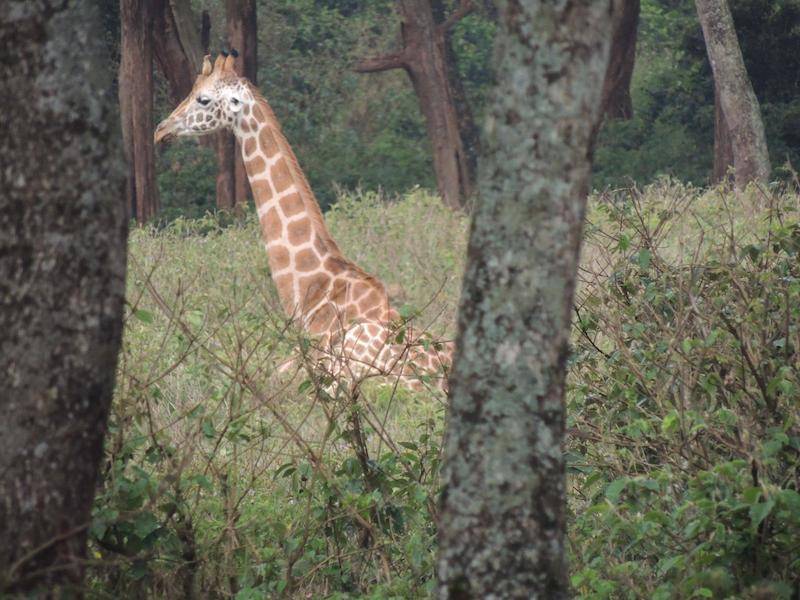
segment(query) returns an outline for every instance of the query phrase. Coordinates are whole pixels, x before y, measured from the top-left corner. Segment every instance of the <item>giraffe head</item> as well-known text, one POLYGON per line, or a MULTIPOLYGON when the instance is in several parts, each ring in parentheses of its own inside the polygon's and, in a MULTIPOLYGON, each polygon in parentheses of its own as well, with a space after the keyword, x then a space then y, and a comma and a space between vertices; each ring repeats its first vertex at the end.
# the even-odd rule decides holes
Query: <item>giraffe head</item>
POLYGON ((204 57, 203 67, 186 99, 165 119, 157 126, 154 136, 155 143, 175 137, 206 135, 224 128, 235 129, 239 121, 243 106, 252 101, 248 82, 237 74, 234 68, 234 59, 238 53, 234 50, 229 54, 224 52, 219 55, 212 66, 209 56, 204 57))

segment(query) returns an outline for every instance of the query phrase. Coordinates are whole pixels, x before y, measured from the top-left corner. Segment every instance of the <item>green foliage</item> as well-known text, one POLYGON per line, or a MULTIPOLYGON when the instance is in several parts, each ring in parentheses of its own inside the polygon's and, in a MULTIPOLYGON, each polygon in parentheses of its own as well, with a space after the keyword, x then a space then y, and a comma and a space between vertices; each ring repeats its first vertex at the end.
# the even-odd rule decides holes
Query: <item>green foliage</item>
MULTIPOLYGON (((594 186, 598 189, 625 186, 631 181, 647 183, 665 174, 693 184, 707 184, 713 161, 713 118, 714 94, 713 80, 693 0, 642 0, 636 63, 631 89, 634 111, 633 120, 606 123, 599 138, 594 167, 594 186)), ((800 86, 800 32, 796 25, 800 16, 800 7, 795 0, 732 0, 730 4, 747 70, 761 106, 772 161, 777 173, 783 173, 781 167, 787 160, 796 166, 800 160, 800 102, 797 91, 800 86)))
MULTIPOLYGON (((297 365, 279 373, 292 351, 314 343, 289 327, 277 302, 254 216, 232 224, 212 214, 197 220, 179 219, 165 227, 132 230, 127 321, 101 484, 91 524, 90 596, 182 598, 200 594, 238 598, 432 598, 436 508, 444 408, 436 397, 367 383, 357 397, 325 387, 297 365)), ((568 383, 569 549, 576 598, 790 598, 797 584, 800 525, 800 386, 797 349, 800 345, 800 200, 797 195, 752 189, 738 197, 720 190, 704 191, 664 181, 647 189, 593 197, 586 237, 568 383)), ((466 221, 442 207, 439 199, 417 191, 393 202, 371 193, 341 197, 326 219, 345 253, 395 288, 395 304, 434 331, 452 335, 466 240, 466 221)))
MULTIPOLYGON (((313 342, 290 327, 277 302, 255 217, 227 224, 225 215, 207 215, 199 219, 177 219, 162 228, 139 228, 131 231, 127 318, 103 473, 90 528, 92 544, 91 597, 112 593, 123 598, 235 597, 426 598, 432 595, 435 507, 444 406, 437 397, 366 383, 358 397, 321 387, 299 364, 282 373, 278 369, 296 348, 308 349, 313 342)), ((391 203, 372 193, 342 200, 329 217, 330 228, 345 251, 391 284, 420 323, 440 331, 450 326, 463 253, 466 222, 443 207, 439 198, 417 192, 391 203), (426 274, 443 289, 439 296, 420 277, 420 263, 428 266, 426 274), (431 226, 409 238, 422 219, 431 226)))
POLYGON ((800 420, 800 387, 798 349, 800 342, 800 217, 797 197, 751 190, 743 197, 660 185, 639 193, 604 197, 594 214, 586 260, 587 277, 577 303, 578 320, 569 394, 569 422, 575 433, 570 441, 573 575, 572 583, 581 598, 790 598, 798 583, 800 524, 800 420))

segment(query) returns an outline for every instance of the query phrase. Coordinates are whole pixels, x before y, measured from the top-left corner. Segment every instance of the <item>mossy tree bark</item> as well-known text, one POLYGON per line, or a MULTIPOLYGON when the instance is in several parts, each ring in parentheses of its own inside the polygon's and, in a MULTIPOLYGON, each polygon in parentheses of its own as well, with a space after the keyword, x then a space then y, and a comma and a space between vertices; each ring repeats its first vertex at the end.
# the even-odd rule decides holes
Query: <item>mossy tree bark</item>
POLYGON ((12 0, 0 12, 0 96, 5 114, 0 123, 0 336, 0 393, 3 417, 0 421, 0 595, 22 593, 30 597, 59 597, 58 589, 81 587, 85 545, 115 373, 125 284, 126 240, 125 173, 110 66, 94 2, 49 3, 12 0))
MULTIPOLYGON (((742 189, 752 181, 768 181, 771 170, 765 132, 758 102, 745 68, 730 9, 726 0, 694 0, 703 32, 715 82, 715 91, 719 97, 719 102, 730 139, 737 188, 742 189)), ((715 176, 723 170, 719 163, 715 168, 715 176)), ((716 135, 720 140, 725 133, 718 131, 716 135)), ((718 127, 722 119, 714 119, 718 127)), ((717 146, 722 150, 724 143, 717 146)))
POLYGON ((590 172, 590 158, 594 127, 600 115, 602 86, 608 62, 612 27, 612 0, 572 0, 564 2, 508 0, 499 3, 495 96, 488 113, 479 181, 480 191, 470 235, 468 259, 460 305, 457 350, 451 381, 451 403, 446 440, 438 560, 439 598, 450 600, 485 598, 567 598, 568 588, 564 549, 565 519, 564 412, 563 397, 568 335, 590 172))

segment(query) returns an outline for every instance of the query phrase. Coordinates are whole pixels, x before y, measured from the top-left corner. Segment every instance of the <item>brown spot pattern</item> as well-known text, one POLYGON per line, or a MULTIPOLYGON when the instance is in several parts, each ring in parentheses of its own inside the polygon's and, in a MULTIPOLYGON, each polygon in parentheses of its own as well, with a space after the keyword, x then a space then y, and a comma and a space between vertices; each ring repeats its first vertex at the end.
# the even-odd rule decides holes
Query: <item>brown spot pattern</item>
POLYGON ((302 200, 299 194, 294 193, 280 199, 280 203, 282 211, 286 217, 291 217, 303 211, 304 209, 302 200))
POLYGON ((272 196, 272 188, 268 181, 262 179, 251 183, 251 187, 254 197, 259 205, 268 201, 272 196))
POLYGON ((327 252, 327 245, 323 239, 317 233, 314 240, 314 245, 318 252, 322 255, 327 252))
POLYGON ((320 273, 308 276, 299 279, 301 303, 303 310, 307 310, 319 304, 325 296, 331 279, 326 274, 320 273))
POLYGON ((293 245, 299 245, 310 240, 311 232, 311 224, 309 218, 305 218, 288 223, 288 236, 289 242, 293 245))
POLYGON ((332 301, 337 305, 341 306, 346 302, 346 298, 347 290, 349 286, 347 281, 340 278, 334 280, 333 288, 331 297, 332 301))
POLYGON ((325 304, 320 309, 315 312, 313 317, 309 323, 309 329, 312 334, 317 334, 329 330, 336 317, 335 309, 329 304, 325 304))
POLYGON ((266 127, 259 133, 259 141, 262 151, 267 158, 270 158, 279 152, 279 148, 273 131, 270 127, 266 127))
POLYGON ((251 177, 258 175, 266 169, 266 163, 262 157, 257 156, 251 160, 245 162, 245 164, 248 175, 251 177))
POLYGON ((270 248, 269 255, 270 268, 274 272, 284 269, 290 265, 290 254, 286 248, 281 246, 275 246, 270 248))
POLYGON ((254 152, 256 147, 256 143, 255 138, 249 137, 244 143, 244 151, 246 156, 250 155, 254 152))
POLYGON ((298 252, 295 257, 295 266, 298 271, 306 272, 315 270, 320 264, 318 257, 312 249, 308 248, 298 252))
POLYGON ((289 188, 292 183, 292 179, 285 159, 281 158, 271 169, 271 178, 277 194, 289 188))
POLYGON ((258 121, 262 121, 266 118, 265 117, 264 113, 260 106, 256 104, 253 108, 253 115, 258 121))
POLYGON ((378 320, 382 319, 384 315, 382 307, 378 306, 366 312, 364 315, 366 318, 378 320))
POLYGON ((330 256, 325 261, 325 269, 332 273, 336 275, 346 271, 347 267, 347 263, 340 257, 330 256))
POLYGON ((266 234, 267 240, 275 240, 280 238, 282 234, 282 222, 277 211, 273 206, 261 220, 262 226, 266 234))
POLYGON ((286 306, 291 306, 293 299, 293 274, 286 274, 275 277, 275 281, 278 292, 281 299, 286 306))
POLYGON ((377 290, 373 290, 363 299, 359 303, 359 307, 362 311, 366 311, 376 304, 380 302, 380 295, 377 290))

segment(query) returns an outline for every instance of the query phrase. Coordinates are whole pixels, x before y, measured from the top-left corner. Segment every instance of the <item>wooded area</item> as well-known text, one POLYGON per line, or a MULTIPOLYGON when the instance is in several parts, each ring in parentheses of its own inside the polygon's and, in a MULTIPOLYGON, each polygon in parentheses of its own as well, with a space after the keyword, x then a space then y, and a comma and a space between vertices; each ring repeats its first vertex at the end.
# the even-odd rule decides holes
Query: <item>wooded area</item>
POLYGON ((606 0, 557 3, 535 0, 109 0, 52 5, 13 0, 0 13, 0 98, 6 110, 0 132, 0 383, 5 417, 0 426, 0 596, 12 598, 314 598, 345 599, 587 598, 800 598, 800 179, 800 5, 794 0, 606 0))
MULTIPOLYGON (((250 77, 262 81, 268 97, 278 111, 324 207, 335 201, 337 186, 377 188, 397 193, 418 184, 438 190, 448 206, 463 206, 473 194, 479 148, 479 123, 484 115, 492 78, 491 51, 496 15, 491 3, 432 1, 402 3, 389 0, 324 5, 312 0, 295 0, 285 4, 264 3, 256 15, 256 3, 213 3, 201 14, 193 14, 188 2, 161 3, 157 8, 155 57, 174 100, 186 90, 197 70, 199 38, 206 34, 213 50, 233 46, 242 51, 250 77), (258 65, 242 35, 257 39, 256 22, 261 22, 265 59, 258 65), (187 66, 167 68, 169 61, 194 65, 190 76, 175 74, 187 66), (175 10, 182 12, 180 28, 172 26, 175 10), (179 57, 185 51, 192 57, 187 62, 179 57), (405 70, 408 84, 398 75, 405 70), (185 41, 176 40, 179 28, 185 41)), ((605 124, 600 124, 593 183, 597 189, 669 175, 700 185, 720 181, 735 161, 721 100, 705 46, 701 21, 693 1, 627 0, 616 7, 611 59, 604 83, 605 124)), ((768 142, 777 171, 769 171, 769 157, 747 159, 759 161, 758 178, 779 173, 787 161, 798 163, 796 79, 798 35, 789 25, 798 18, 798 8, 789 0, 734 0, 731 7, 744 60, 730 80, 730 96, 761 105, 763 135, 758 154, 764 155, 768 142), (745 99, 749 84, 760 98, 745 99), (744 74, 755 79, 755 86, 744 80, 744 74)), ((168 168, 159 169, 160 191, 165 210, 160 219, 241 205, 246 184, 241 166, 235 175, 230 138, 216 142, 218 169, 204 153, 190 181, 168 168)), ((161 151, 163 166, 182 163, 184 148, 161 151)), ((754 124, 740 134, 759 140, 754 124)), ((717 81, 732 69, 725 60, 717 81)), ((156 97, 155 109, 163 113, 165 105, 156 97)), ((146 161, 139 179, 148 180, 146 161)), ((749 110, 745 106, 727 109, 733 113, 749 110)), ((735 49, 729 34, 724 47, 735 49)), ((744 164, 739 173, 754 169, 744 164)))

